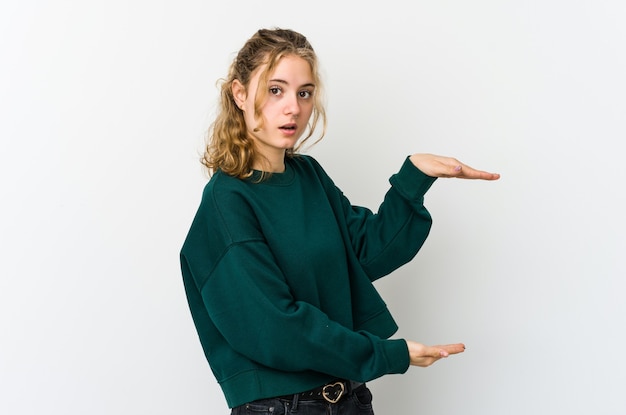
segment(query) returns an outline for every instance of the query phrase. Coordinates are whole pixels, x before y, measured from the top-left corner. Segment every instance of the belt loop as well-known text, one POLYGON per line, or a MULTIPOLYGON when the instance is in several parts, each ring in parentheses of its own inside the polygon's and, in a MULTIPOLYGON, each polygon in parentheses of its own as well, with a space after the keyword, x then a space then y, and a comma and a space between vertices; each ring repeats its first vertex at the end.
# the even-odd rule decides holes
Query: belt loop
POLYGON ((292 411, 297 411, 299 399, 300 394, 298 393, 297 393, 293 395, 292 407, 292 411))

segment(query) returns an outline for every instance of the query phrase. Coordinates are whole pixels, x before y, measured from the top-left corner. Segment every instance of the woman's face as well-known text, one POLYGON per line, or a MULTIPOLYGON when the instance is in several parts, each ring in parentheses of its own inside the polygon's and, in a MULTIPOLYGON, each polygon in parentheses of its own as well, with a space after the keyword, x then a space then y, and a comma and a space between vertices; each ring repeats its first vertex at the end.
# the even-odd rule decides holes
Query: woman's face
POLYGON ((255 98, 260 76, 265 67, 260 67, 253 73, 247 93, 241 85, 233 84, 233 93, 238 105, 243 111, 249 136, 255 141, 256 149, 271 162, 282 162, 286 150, 294 147, 298 140, 306 130, 311 115, 314 107, 314 97, 315 85, 309 62, 299 57, 291 55, 282 58, 268 79, 266 101, 261 105, 262 129, 259 120, 255 118, 254 109, 255 98))

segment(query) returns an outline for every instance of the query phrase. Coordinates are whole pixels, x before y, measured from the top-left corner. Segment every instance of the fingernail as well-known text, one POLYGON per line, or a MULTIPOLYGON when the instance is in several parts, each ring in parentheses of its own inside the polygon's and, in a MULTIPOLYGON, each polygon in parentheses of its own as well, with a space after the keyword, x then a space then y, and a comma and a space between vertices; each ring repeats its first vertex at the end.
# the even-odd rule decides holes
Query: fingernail
POLYGON ((455 167, 455 171, 461 171, 462 167, 463 166, 459 165, 455 167))

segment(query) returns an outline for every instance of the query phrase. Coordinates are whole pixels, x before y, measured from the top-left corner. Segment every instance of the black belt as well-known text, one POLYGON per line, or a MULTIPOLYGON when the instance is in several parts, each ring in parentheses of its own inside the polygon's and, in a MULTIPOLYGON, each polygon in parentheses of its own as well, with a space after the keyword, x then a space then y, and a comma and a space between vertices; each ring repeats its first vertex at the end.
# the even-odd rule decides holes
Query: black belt
POLYGON ((338 380, 305 392, 299 393, 293 395, 281 396, 280 399, 285 399, 292 400, 297 394, 298 400, 323 400, 330 403, 337 403, 342 397, 351 395, 353 391, 359 387, 364 385, 363 383, 344 380, 338 380))

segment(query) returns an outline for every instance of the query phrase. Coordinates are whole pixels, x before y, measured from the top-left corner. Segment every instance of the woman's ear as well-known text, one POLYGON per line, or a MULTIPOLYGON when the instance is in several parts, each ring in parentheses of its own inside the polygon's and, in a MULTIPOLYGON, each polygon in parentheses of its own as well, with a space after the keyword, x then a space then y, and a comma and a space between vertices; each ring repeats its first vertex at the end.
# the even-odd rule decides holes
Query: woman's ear
POLYGON ((246 91, 244 86, 239 80, 235 79, 231 85, 231 91, 233 95, 235 103, 242 111, 243 109, 244 103, 246 99, 246 91))

